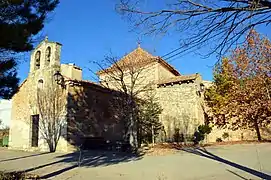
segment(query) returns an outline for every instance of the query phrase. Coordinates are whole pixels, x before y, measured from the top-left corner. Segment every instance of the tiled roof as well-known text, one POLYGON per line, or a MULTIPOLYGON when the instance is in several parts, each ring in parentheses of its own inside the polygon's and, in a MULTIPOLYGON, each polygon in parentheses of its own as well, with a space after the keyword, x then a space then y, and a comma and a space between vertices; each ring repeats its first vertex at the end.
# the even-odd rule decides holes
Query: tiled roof
POLYGON ((106 87, 101 84, 94 82, 86 80, 67 80, 70 82, 74 85, 77 86, 82 86, 86 88, 92 88, 101 92, 108 93, 119 93, 124 94, 124 92, 117 90, 106 87))
POLYGON ((188 75, 184 75, 173 77, 168 79, 162 80, 159 82, 158 81, 158 85, 163 85, 175 83, 187 81, 194 80, 198 77, 199 77, 199 74, 197 73, 195 74, 188 75))
MULTIPOLYGON (((140 47, 138 47, 133 51, 125 56, 115 64, 118 64, 120 66, 124 66, 132 64, 133 65, 143 65, 148 64, 155 61, 155 56, 151 55, 151 54, 144 50, 140 47)), ((114 65, 113 66, 114 68, 114 65)))
POLYGON ((68 79, 68 81, 76 83, 81 83, 91 85, 103 87, 101 84, 94 82, 86 80, 80 80, 72 79, 68 79))
POLYGON ((139 47, 127 55, 125 56, 110 67, 104 70, 98 71, 97 74, 101 74, 107 71, 112 71, 116 70, 117 67, 122 68, 125 70, 125 68, 129 69, 129 66, 136 67, 142 67, 150 64, 154 62, 156 62, 160 63, 175 75, 180 75, 180 73, 174 68, 169 64, 161 58, 157 56, 154 56, 140 47, 139 47))

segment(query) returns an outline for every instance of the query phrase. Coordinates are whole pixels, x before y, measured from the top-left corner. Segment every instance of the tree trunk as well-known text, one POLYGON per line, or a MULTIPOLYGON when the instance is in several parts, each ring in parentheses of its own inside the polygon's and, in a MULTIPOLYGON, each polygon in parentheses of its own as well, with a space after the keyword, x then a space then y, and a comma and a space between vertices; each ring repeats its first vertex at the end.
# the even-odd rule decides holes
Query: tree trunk
POLYGON ((254 120, 254 125, 256 132, 258 140, 259 141, 261 141, 262 140, 259 127, 257 119, 254 120))
POLYGON ((51 152, 55 152, 56 151, 56 147, 52 141, 53 140, 48 140, 50 141, 46 141, 48 142, 49 150, 51 152))
POLYGON ((154 140, 155 142, 154 135, 154 130, 153 125, 151 126, 152 132, 152 146, 154 146, 154 140))
POLYGON ((134 112, 131 112, 129 119, 128 129, 127 133, 128 135, 128 139, 130 144, 132 148, 132 149, 136 150, 138 146, 138 142, 137 139, 138 141, 137 133, 137 129, 135 120, 133 115, 132 113, 134 112))
POLYGON ((136 124, 138 125, 137 128, 137 135, 138 141, 137 139, 138 143, 138 147, 141 147, 142 141, 143 143, 142 138, 143 140, 142 136, 142 132, 141 123, 139 122, 136 124))

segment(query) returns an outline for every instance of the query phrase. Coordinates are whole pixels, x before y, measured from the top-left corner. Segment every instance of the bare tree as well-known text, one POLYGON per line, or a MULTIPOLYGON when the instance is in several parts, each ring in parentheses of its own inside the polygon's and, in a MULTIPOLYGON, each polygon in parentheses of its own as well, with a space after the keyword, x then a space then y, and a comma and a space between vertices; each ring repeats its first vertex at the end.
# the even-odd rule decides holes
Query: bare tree
POLYGON ((221 1, 215 0, 173 0, 158 9, 153 6, 147 6, 153 2, 149 1, 143 5, 139 0, 121 0, 117 5, 117 10, 133 24, 136 29, 143 29, 144 34, 151 34, 166 33, 173 29, 177 30, 180 36, 180 47, 165 55, 164 59, 169 59, 185 52, 198 50, 198 49, 209 45, 210 49, 211 50, 203 55, 208 55, 215 53, 223 54, 231 47, 240 43, 241 43, 243 35, 250 30, 250 29, 260 25, 270 25, 271 19, 271 0, 225 0, 221 1))
POLYGON ((101 70, 97 73, 99 76, 102 85, 108 88, 117 90, 115 94, 115 99, 112 103, 115 110, 118 110, 125 122, 125 126, 124 139, 129 142, 132 147, 137 148, 139 144, 138 141, 138 114, 139 108, 137 102, 140 98, 142 100, 144 97, 144 93, 152 90, 153 82, 148 80, 148 74, 147 67, 151 62, 153 57, 148 57, 126 56, 120 62, 118 57, 107 56, 102 63, 97 63, 101 70))
POLYGON ((50 152, 54 152, 56 150, 58 142, 61 136, 64 129, 63 128, 65 125, 65 121, 67 98, 65 91, 62 87, 52 80, 50 80, 44 84, 40 82, 37 90, 37 94, 36 98, 32 98, 30 105, 32 110, 36 111, 35 113, 39 114, 40 119, 39 120, 39 132, 41 132, 42 137, 48 145, 50 152))

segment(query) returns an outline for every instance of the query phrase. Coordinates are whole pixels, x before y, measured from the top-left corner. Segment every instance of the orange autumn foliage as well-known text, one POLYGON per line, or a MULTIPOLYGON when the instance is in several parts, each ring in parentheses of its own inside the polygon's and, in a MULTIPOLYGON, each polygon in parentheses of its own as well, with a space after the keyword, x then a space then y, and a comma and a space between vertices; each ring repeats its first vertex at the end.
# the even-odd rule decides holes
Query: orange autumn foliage
POLYGON ((255 130, 259 141, 262 140, 260 129, 261 127, 265 127, 269 125, 271 121, 271 42, 267 39, 260 36, 255 30, 251 30, 246 39, 246 42, 241 46, 234 50, 228 58, 224 58, 221 63, 218 64, 214 70, 214 86, 207 90, 206 94, 205 94, 208 106, 210 107, 213 121, 216 125, 223 126, 227 125, 234 129, 242 128, 245 129, 249 128, 255 130))

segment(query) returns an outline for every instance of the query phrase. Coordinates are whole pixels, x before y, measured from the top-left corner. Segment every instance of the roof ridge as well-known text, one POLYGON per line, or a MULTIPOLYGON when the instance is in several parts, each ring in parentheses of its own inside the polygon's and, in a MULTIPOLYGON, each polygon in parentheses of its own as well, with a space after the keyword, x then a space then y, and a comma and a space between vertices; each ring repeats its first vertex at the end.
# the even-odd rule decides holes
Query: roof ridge
POLYGON ((181 75, 177 76, 166 79, 163 79, 161 80, 156 84, 160 85, 167 84, 176 83, 184 81, 187 81, 194 80, 200 76, 200 74, 198 73, 193 73, 195 74, 181 75))
POLYGON ((141 50, 141 51, 146 53, 151 56, 155 57, 155 56, 140 46, 138 46, 138 47, 134 49, 134 50, 129 53, 125 55, 118 61, 117 62, 121 61, 123 59, 129 55, 134 53, 139 50, 141 50))
POLYGON ((125 64, 129 65, 134 63, 135 66, 141 64, 146 63, 146 64, 150 63, 149 60, 157 57, 153 55, 146 50, 139 46, 129 53, 125 55, 117 61, 109 66, 109 67, 103 70, 101 70, 97 72, 98 74, 101 73, 105 72, 109 70, 113 70, 116 66, 124 67, 124 69, 126 65, 125 64))
POLYGON ((161 64, 176 76, 180 75, 180 73, 171 65, 159 56, 156 56, 150 53, 146 50, 139 46, 136 48, 131 52, 127 54, 113 64, 111 64, 111 66, 103 70, 98 71, 97 74, 101 74, 108 71, 114 71, 114 68, 118 67, 123 68, 130 66, 130 65, 139 67, 146 66, 154 62, 157 62, 161 64))

